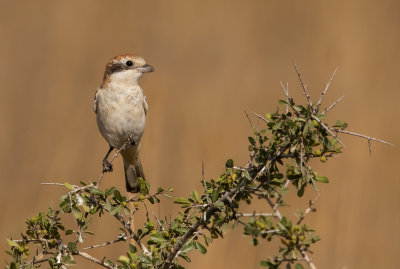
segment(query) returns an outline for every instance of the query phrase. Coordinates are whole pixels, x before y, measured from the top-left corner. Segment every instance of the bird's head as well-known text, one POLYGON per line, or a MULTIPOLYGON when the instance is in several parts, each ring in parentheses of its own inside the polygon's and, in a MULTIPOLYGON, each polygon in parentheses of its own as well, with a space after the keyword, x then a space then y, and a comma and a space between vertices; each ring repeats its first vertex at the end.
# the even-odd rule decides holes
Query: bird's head
POLYGON ((113 58, 107 63, 104 75, 103 84, 112 81, 110 80, 117 81, 124 83, 132 83, 136 84, 138 79, 143 75, 143 73, 153 72, 154 68, 146 63, 142 57, 132 54, 123 54, 125 55, 120 55, 113 58))

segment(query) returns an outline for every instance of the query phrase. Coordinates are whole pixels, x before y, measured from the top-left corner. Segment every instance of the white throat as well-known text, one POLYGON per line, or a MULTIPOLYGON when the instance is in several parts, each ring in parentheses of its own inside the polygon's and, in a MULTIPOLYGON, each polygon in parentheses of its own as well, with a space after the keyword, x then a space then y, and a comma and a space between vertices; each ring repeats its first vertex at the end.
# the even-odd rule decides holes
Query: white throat
POLYGON ((142 73, 135 70, 125 70, 123 71, 122 71, 111 74, 110 79, 110 83, 118 87, 124 87, 128 88, 138 86, 138 80, 142 75, 142 73))

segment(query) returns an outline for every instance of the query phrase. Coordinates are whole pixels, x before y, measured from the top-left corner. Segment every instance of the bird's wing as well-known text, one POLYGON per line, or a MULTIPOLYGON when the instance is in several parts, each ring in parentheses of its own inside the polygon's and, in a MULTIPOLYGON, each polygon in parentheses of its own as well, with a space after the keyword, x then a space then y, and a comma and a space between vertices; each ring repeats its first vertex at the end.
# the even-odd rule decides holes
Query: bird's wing
POLYGON ((144 96, 143 103, 143 105, 142 103, 144 110, 146 116, 148 109, 148 104, 146 100, 146 96, 144 96))
POLYGON ((99 91, 99 87, 96 91, 94 98, 94 102, 93 109, 96 114, 97 114, 97 95, 99 91))

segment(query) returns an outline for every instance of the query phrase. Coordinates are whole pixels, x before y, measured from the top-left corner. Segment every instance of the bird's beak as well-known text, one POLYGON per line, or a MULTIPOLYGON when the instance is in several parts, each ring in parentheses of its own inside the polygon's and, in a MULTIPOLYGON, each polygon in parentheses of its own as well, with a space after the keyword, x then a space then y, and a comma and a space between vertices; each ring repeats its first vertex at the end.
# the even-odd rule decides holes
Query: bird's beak
POLYGON ((142 66, 136 68, 137 70, 143 73, 147 73, 155 71, 154 67, 153 67, 150 65, 146 64, 142 66))

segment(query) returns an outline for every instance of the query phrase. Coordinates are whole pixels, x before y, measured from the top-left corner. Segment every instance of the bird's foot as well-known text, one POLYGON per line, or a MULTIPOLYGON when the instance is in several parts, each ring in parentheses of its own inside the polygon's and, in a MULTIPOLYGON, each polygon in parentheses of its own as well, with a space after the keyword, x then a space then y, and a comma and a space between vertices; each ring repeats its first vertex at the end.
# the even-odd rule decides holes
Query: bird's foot
POLYGON ((135 147, 137 145, 136 140, 133 134, 131 134, 128 138, 127 143, 128 141, 128 143, 131 147, 135 147))
POLYGON ((113 170, 113 165, 108 160, 104 159, 103 162, 103 170, 104 174, 106 172, 112 172, 113 170))

